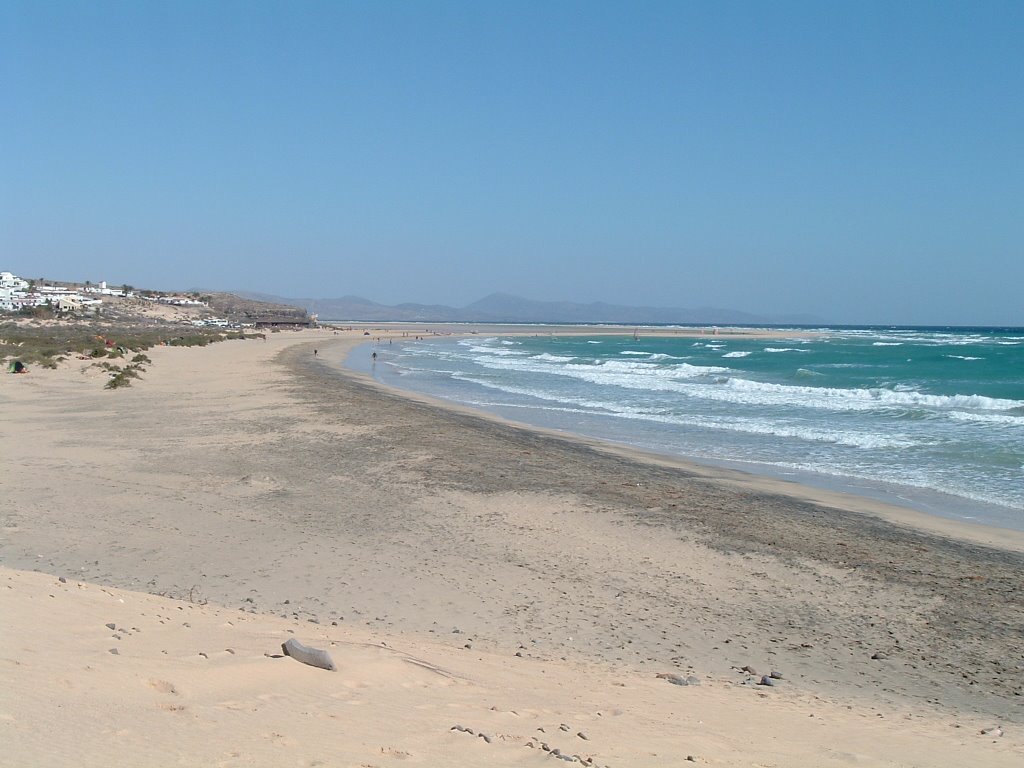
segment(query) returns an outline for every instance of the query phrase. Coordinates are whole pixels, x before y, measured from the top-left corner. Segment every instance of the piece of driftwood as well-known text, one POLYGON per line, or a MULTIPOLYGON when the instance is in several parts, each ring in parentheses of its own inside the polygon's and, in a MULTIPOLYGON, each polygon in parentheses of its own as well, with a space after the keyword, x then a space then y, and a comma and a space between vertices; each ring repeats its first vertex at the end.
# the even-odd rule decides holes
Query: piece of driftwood
POLYGON ((327 651, 305 646, 296 639, 292 638, 282 644, 282 649, 285 655, 289 656, 302 663, 334 672, 337 668, 327 651))

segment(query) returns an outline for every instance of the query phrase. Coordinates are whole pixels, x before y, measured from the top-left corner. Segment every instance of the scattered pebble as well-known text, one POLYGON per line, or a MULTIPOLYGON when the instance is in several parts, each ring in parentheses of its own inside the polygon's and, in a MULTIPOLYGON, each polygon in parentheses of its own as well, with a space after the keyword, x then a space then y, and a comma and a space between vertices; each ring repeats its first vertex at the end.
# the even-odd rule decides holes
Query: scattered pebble
POLYGON ((887 654, 883 652, 875 652, 869 657, 873 660, 884 660, 888 658, 887 654))
POLYGON ((60 576, 58 580, 59 580, 60 583, 67 583, 66 577, 60 576))
POLYGON ((114 623, 108 623, 104 625, 111 630, 115 630, 116 628, 116 624, 114 623))
POLYGON ((763 675, 760 680, 758 684, 764 686, 774 686, 775 684, 774 679, 767 675, 763 675))
POLYGON ((783 680, 783 675, 779 672, 774 670, 770 672, 770 678, 778 680, 783 680))
POLYGON ((108 652, 113 655, 119 655, 119 650, 116 648, 110 648, 108 652))
POLYGON ((576 734, 580 739, 586 740, 589 740, 589 738, 584 732, 581 731, 576 734))

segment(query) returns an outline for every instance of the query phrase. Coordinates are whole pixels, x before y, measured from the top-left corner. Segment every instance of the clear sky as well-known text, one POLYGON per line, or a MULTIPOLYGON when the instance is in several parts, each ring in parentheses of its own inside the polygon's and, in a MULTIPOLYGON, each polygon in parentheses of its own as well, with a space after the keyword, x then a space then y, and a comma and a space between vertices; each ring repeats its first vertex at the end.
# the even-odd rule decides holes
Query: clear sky
POLYGON ((0 8, 0 268, 31 277, 100 281, 162 289, 206 288, 263 291, 289 297, 363 296, 376 301, 467 304, 497 290, 537 299, 687 307, 716 306, 761 313, 811 313, 833 323, 1024 324, 1024 2, 1008 2, 562 2, 386 2, 67 2, 2 0, 0 8))

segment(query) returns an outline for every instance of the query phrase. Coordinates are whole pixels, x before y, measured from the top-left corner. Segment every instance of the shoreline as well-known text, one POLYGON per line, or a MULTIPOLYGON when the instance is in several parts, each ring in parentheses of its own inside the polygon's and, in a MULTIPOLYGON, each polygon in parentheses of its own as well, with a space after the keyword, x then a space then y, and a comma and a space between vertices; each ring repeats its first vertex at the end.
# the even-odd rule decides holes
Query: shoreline
MULTIPOLYGON (((905 503, 890 500, 897 491, 878 490, 875 494, 846 489, 858 481, 850 479, 822 477, 813 483, 808 473, 794 473, 792 480, 767 465, 746 469, 739 464, 660 452, 579 433, 546 427, 510 418, 485 410, 417 391, 402 388, 377 379, 364 367, 353 367, 347 362, 359 347, 372 345, 374 341, 358 340, 348 344, 343 358, 337 363, 341 368, 365 381, 397 395, 426 403, 442 409, 452 409, 564 440, 577 441, 633 460, 676 468, 743 489, 780 495, 877 517, 892 523, 989 546, 1024 552, 1024 530, 927 511, 925 502, 915 505, 912 500, 905 503)), ((510 326, 496 326, 486 332, 491 335, 522 335, 501 330, 510 326)), ((608 335, 623 335, 623 328, 609 326, 608 335)), ((469 333, 443 334, 447 338, 470 337, 469 333)), ((762 338, 756 329, 745 338, 762 338)), ((549 326, 559 333, 564 326, 549 326)), ((701 338, 693 334, 682 334, 688 338, 701 338)), ((587 329, 576 335, 591 335, 587 329)), ((403 326, 397 331, 404 332, 409 329, 403 326)))
MULTIPOLYGON (((336 747, 327 764, 387 764, 400 751, 437 765, 520 764, 547 757, 526 750, 531 733, 612 766, 677 765, 688 753, 711 764, 844 765, 852 758, 874 765, 941 764, 953 755, 966 762, 1013 766, 1024 756, 1024 742, 1012 727, 993 737, 987 727, 1024 723, 1019 669, 1024 608, 1024 561, 1019 552, 971 543, 694 472, 399 395, 330 364, 331 350, 363 341, 359 334, 304 331, 188 349, 160 348, 143 380, 126 390, 104 391, 101 376, 80 365, 3 380, 0 396, 10 417, 0 428, 13 453, 0 556, 11 653, 2 677, 12 701, 0 701, 0 723, 16 756, 38 753, 37 720, 59 711, 61 732, 98 747, 118 731, 124 743, 207 749, 222 741, 256 765, 279 764, 283 751, 259 733, 279 733, 293 755, 336 747), (326 679, 267 659, 287 636, 333 644, 342 672, 326 679), (417 668, 360 655, 368 645, 393 649, 456 675, 421 678, 417 668), (784 675, 775 687, 756 686, 745 666, 784 675), (71 594, 114 600, 76 614, 71 594), (695 676, 701 686, 671 686, 660 674, 695 676), (491 735, 493 743, 449 729, 459 723, 491 735), (560 722, 590 737, 561 742, 560 722), (195 722, 205 723, 204 738, 180 738, 195 722), (400 724, 381 734, 381 714, 400 724)), ((139 764, 116 745, 96 755, 110 764, 139 764)))

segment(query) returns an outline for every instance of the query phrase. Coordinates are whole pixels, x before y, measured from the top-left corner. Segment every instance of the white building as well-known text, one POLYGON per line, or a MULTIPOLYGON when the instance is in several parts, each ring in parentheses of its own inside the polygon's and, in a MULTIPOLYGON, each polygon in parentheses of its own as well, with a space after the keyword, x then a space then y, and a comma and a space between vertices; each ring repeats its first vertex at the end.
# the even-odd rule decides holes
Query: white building
POLYGON ((14 275, 12 272, 0 272, 0 310, 12 312, 20 309, 25 296, 25 291, 28 287, 28 282, 14 275))
POLYGON ((87 286, 84 290, 84 292, 110 296, 120 296, 133 297, 136 295, 134 291, 129 291, 126 293, 121 289, 108 288, 106 281, 100 281, 99 286, 87 286))
POLYGON ((94 299, 83 296, 75 290, 57 286, 39 286, 31 291, 27 290, 30 283, 8 272, 0 272, 0 310, 14 312, 26 307, 50 306, 58 312, 82 311, 84 308, 92 310, 103 302, 98 299, 94 299))
POLYGON ((0 289, 24 290, 28 288, 29 283, 10 272, 0 272, 0 289))

